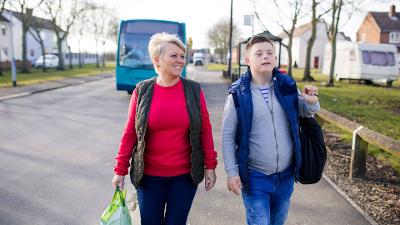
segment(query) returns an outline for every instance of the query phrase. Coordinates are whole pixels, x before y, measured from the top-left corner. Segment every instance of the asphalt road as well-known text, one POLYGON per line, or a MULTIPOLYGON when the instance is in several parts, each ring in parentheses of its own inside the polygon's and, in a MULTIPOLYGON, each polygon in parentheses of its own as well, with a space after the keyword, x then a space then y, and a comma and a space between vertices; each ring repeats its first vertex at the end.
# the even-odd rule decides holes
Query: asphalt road
MULTIPOLYGON (((125 120, 130 97, 124 92, 115 91, 114 77, 40 93, 32 95, 0 101, 0 225, 90 225, 99 224, 99 217, 112 198, 113 190, 111 184, 114 160, 125 120)), ((220 73, 203 71, 202 67, 188 67, 188 77, 201 82, 205 93, 213 127, 215 147, 218 153, 219 165, 217 169, 218 180, 215 188, 207 193, 200 184, 191 212, 188 223, 192 225, 241 225, 246 223, 241 198, 226 191, 226 178, 223 168, 220 127, 227 86, 220 73)), ((287 224, 312 224, 347 225, 368 224, 361 215, 323 180, 319 184, 306 186, 300 184, 296 186, 287 224)), ((127 186, 132 191, 132 184, 127 186)))
POLYGON ((114 79, 106 79, 98 81, 40 93, 24 97, 0 101, 0 225, 46 225, 84 225, 99 224, 100 215, 112 198, 113 192, 111 181, 113 174, 113 164, 126 114, 130 96, 123 92, 114 91, 114 79))

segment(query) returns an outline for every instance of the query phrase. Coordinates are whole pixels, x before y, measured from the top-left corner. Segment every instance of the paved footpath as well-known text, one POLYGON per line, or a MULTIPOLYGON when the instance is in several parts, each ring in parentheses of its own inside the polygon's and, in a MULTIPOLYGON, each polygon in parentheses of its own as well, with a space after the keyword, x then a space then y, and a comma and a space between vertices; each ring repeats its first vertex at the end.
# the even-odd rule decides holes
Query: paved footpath
MULTIPOLYGON (((222 77, 220 72, 211 72, 196 68, 188 67, 188 77, 201 83, 206 96, 211 122, 213 126, 213 131, 215 144, 218 154, 219 164, 217 170, 217 175, 218 179, 215 188, 207 193, 204 189, 203 184, 200 184, 189 218, 188 224, 193 225, 241 225, 245 224, 245 216, 241 198, 227 191, 226 186, 226 176, 223 169, 223 163, 221 149, 221 129, 222 113, 226 96, 226 92, 228 85, 222 77)), ((286 224, 291 225, 358 225, 371 224, 334 189, 325 180, 321 180, 318 184, 312 185, 306 185, 296 184, 288 219, 286 224)), ((87 82, 110 77, 113 75, 107 74, 90 77, 76 78, 28 86, 23 86, 15 88, 0 88, 0 101, 4 99, 32 94, 33 93, 45 91, 70 85, 77 85, 87 82)), ((138 217, 134 216, 133 224, 138 224, 138 217)))

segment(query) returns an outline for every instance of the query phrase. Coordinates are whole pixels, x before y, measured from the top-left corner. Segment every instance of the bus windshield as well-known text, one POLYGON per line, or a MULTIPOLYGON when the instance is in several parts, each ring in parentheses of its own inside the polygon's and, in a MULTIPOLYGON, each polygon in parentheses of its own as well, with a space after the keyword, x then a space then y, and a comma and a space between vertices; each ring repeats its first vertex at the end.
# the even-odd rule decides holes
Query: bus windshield
MULTIPOLYGON (((175 35, 184 43, 186 43, 186 24, 174 21, 157 20, 147 19, 133 19, 131 20, 124 20, 120 22, 119 35, 117 54, 116 77, 116 86, 117 90, 125 90, 130 94, 132 93, 137 83, 150 78, 157 76, 157 72, 152 63, 148 50, 148 46, 150 39, 154 34, 164 32, 175 35)), ((184 66, 181 76, 186 78, 186 69, 184 66)))
POLYGON ((120 58, 120 65, 129 67, 138 68, 152 68, 152 64, 147 48, 150 37, 150 34, 141 34, 127 33, 123 35, 121 33, 120 58))
POLYGON ((159 23, 144 21, 134 21, 136 22, 124 23, 121 29, 119 48, 120 46, 119 59, 119 65, 134 68, 152 69, 153 67, 148 51, 147 47, 151 36, 155 33, 161 32, 165 32, 175 34, 179 34, 179 25, 174 23, 159 23))

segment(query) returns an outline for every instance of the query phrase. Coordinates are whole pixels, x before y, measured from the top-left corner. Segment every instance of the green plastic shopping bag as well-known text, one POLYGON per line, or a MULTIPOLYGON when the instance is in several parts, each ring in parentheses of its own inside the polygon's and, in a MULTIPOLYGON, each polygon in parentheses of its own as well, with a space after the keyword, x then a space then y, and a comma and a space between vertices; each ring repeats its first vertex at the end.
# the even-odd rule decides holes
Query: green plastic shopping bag
POLYGON ((125 203, 126 190, 122 191, 117 187, 114 194, 112 201, 105 211, 103 213, 100 220, 100 224, 103 225, 132 225, 130 215, 125 203))

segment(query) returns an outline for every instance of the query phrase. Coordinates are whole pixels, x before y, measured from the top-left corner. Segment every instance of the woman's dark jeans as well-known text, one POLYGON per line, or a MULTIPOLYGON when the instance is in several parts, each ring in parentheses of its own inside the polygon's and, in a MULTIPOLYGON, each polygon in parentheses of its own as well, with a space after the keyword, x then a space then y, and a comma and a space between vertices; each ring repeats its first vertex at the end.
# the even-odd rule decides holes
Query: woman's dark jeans
POLYGON ((193 184, 190 174, 181 175, 172 177, 163 177, 144 175, 137 192, 142 225, 185 225, 195 194, 197 190, 197 186, 193 184))

